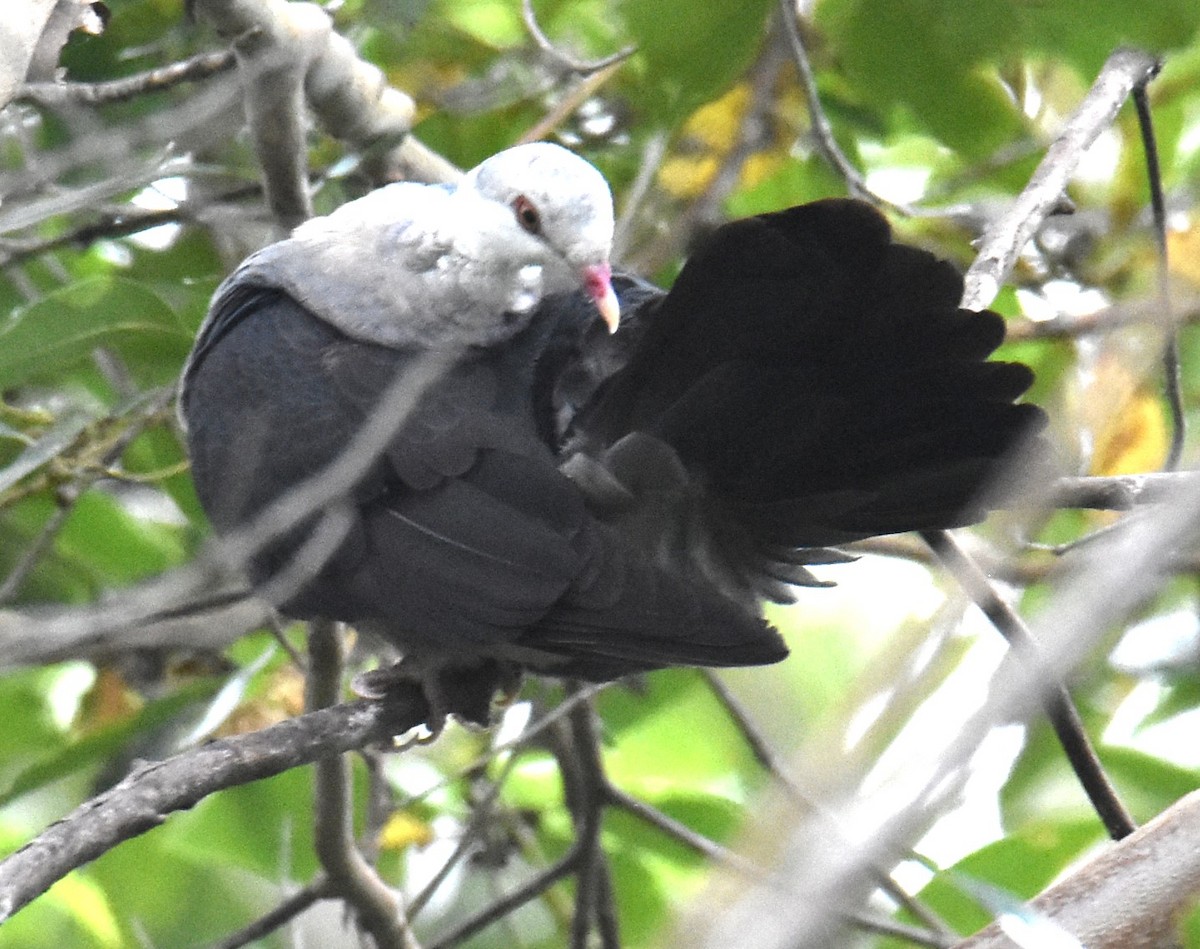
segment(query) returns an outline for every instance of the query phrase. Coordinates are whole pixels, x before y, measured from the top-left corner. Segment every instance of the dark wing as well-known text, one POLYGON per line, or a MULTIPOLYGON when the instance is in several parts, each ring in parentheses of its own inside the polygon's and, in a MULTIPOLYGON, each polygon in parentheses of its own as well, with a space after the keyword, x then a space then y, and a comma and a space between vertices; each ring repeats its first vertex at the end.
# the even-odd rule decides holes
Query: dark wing
MULTIPOLYGON (((346 536, 282 597, 281 608, 295 616, 323 615, 371 625, 403 648, 471 662, 487 655, 514 659, 547 671, 602 678, 666 664, 737 664, 773 661, 785 653, 777 634, 713 592, 699 596, 590 515, 576 486, 562 474, 535 421, 530 380, 545 340, 537 329, 499 350, 469 354, 428 390, 385 448, 347 489, 349 524, 346 536)), ((197 490, 217 529, 232 531, 273 500, 338 458, 393 382, 417 356, 349 339, 278 290, 244 287, 225 294, 218 302, 191 364, 183 399, 197 490)), ((312 520, 262 549, 251 564, 252 579, 261 584, 286 573, 312 533, 312 520)))
POLYGON ((826 200, 725 225, 688 263, 668 295, 656 307, 633 358, 576 420, 581 444, 610 445, 632 430, 648 433, 672 446, 714 499, 764 542, 795 547, 818 547, 898 531, 952 527, 982 519, 981 495, 1014 447, 1045 422, 1038 407, 1012 404, 1033 380, 1027 366, 986 361, 1005 336, 1003 320, 994 313, 961 310, 962 279, 952 266, 921 250, 893 243, 887 222, 868 205, 852 200, 826 200))

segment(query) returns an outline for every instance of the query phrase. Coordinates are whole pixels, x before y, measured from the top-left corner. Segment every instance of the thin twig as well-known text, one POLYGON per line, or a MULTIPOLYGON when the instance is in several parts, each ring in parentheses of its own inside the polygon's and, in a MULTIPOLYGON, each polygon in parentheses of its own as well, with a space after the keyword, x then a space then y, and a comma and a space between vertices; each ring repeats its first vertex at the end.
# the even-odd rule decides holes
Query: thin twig
POLYGON ((563 769, 563 777, 580 847, 581 861, 577 874, 576 909, 572 924, 570 945, 575 949, 586 949, 594 923, 604 949, 618 949, 615 908, 601 905, 613 898, 606 857, 600 845, 600 833, 608 783, 601 757, 594 710, 589 702, 576 705, 569 715, 570 737, 569 750, 574 759, 575 769, 563 769))
POLYGON ((709 687, 737 728, 755 759, 780 785, 793 801, 805 807, 813 807, 813 803, 804 793, 788 772, 783 763, 768 743, 765 736, 750 717, 746 710, 715 669, 702 669, 702 674, 709 687))
POLYGON ((522 13, 525 26, 539 48, 559 64, 572 72, 586 76, 622 62, 636 52, 636 46, 631 45, 598 60, 588 61, 579 60, 557 48, 544 33, 536 19, 531 0, 523 0, 522 13))
MULTIPOLYGON (((1069 693, 1061 682, 1043 679, 1041 693, 1047 716, 1081 785, 1112 838, 1118 840, 1132 833, 1137 826, 1109 780, 1087 734, 1069 693)), ((923 531, 922 536, 979 607, 1010 644, 1016 654, 1035 671, 1045 669, 1040 647, 1020 616, 996 591, 983 573, 948 532, 941 531, 923 531)))
POLYGON ((200 81, 230 70, 235 64, 234 54, 229 50, 201 53, 179 62, 115 80, 93 83, 63 82, 41 82, 24 84, 17 96, 43 106, 55 106, 69 103, 91 105, 123 101, 145 94, 164 91, 185 82, 200 81))
POLYGON ((669 139, 666 131, 658 130, 651 135, 644 146, 638 173, 625 193, 622 209, 614 229, 612 256, 614 262, 622 259, 629 245, 635 221, 665 156, 669 139))
POLYGON ((292 920, 316 903, 329 898, 333 895, 326 878, 321 876, 297 891, 261 917, 242 929, 211 945, 208 949, 239 949, 267 936, 292 920))
POLYGON ((518 759, 515 755, 508 760, 482 800, 475 804, 470 820, 462 832, 455 849, 421 891, 408 901, 408 915, 410 920, 416 918, 462 858, 466 855, 493 816, 493 809, 506 780, 511 773, 518 759))
POLYGON ((580 859, 581 849, 577 841, 564 856, 511 893, 492 904, 461 923, 434 943, 430 944, 426 949, 448 949, 463 942, 471 936, 508 915, 531 900, 537 897, 576 869, 580 859))
POLYGON ((1159 156, 1146 84, 1158 73, 1157 69, 1133 89, 1132 96, 1135 106, 1146 162, 1154 232, 1157 250, 1157 302, 1160 310, 1159 323, 1167 334, 1163 355, 1164 388, 1172 423, 1170 446, 1164 465, 1165 470, 1175 470, 1180 462, 1187 432, 1185 408, 1183 402, 1178 341, 1178 327, 1173 315, 1172 298, 1169 277, 1169 250, 1166 232, 1166 214, 1159 156))
MULTIPOLYGON (((806 796, 786 770, 760 730, 742 704, 715 670, 705 669, 703 674, 710 688, 731 718, 756 759, 781 786, 794 802, 810 810, 817 809, 818 805, 806 796)), ((881 890, 931 930, 946 935, 953 932, 945 922, 896 883, 884 869, 873 866, 872 871, 881 890)))
POLYGON ((847 914, 846 919, 854 926, 864 931, 901 939, 919 946, 935 947, 933 949, 950 949, 961 940, 951 932, 939 933, 911 926, 885 917, 860 912, 847 914))
MULTIPOLYGON (((370 934, 378 949, 416 949, 417 944, 409 928, 396 893, 384 883, 363 857, 354 840, 352 778, 349 760, 343 755, 332 755, 319 759, 314 766, 314 842, 317 855, 327 875, 330 888, 342 898, 354 912, 362 928, 370 934)), ((343 679, 343 654, 342 631, 336 622, 321 619, 310 622, 309 641, 309 664, 305 693, 306 709, 311 712, 334 705, 340 697, 343 679)))
POLYGON ((744 876, 755 878, 763 877, 765 872, 744 858, 650 805, 634 797, 618 787, 608 784, 605 788, 605 794, 609 804, 621 809, 658 830, 699 855, 731 869, 744 876))
POLYGON ((548 137, 616 74, 622 62, 618 61, 594 72, 583 76, 573 88, 540 120, 522 134, 517 141, 517 145, 538 141, 548 137))
POLYGON ((669 231, 655 240, 654 244, 638 256, 636 268, 642 272, 653 272, 664 266, 689 245, 697 231, 712 224, 720 218, 723 203, 736 186, 747 160, 762 147, 763 128, 769 127, 768 117, 776 102, 775 92, 778 78, 787 60, 787 51, 777 26, 768 32, 759 56, 749 70, 750 97, 731 144, 701 195, 673 222, 669 231))
POLYGON ((104 469, 115 464, 135 438, 142 434, 173 396, 173 390, 168 388, 136 397, 133 406, 139 417, 130 422, 105 451, 96 465, 85 471, 69 484, 61 486, 55 493, 56 507, 33 542, 24 550, 20 558, 0 585, 0 605, 10 602, 19 592, 23 584, 49 550, 82 496, 104 476, 104 469))
POLYGON ((560 720, 581 702, 586 702, 613 683, 601 683, 591 685, 566 697, 563 701, 536 721, 530 724, 518 735, 508 741, 496 744, 457 772, 425 787, 419 792, 409 796, 399 805, 402 809, 418 802, 453 783, 463 775, 484 767, 501 754, 522 747, 549 727, 560 720))
POLYGON ((780 0, 780 12, 810 116, 813 139, 819 152, 845 182, 851 194, 881 208, 891 209, 905 216, 912 216, 916 213, 911 207, 884 199, 868 187, 863 176, 844 154, 837 142, 821 101, 815 78, 799 28, 795 0, 780 0))

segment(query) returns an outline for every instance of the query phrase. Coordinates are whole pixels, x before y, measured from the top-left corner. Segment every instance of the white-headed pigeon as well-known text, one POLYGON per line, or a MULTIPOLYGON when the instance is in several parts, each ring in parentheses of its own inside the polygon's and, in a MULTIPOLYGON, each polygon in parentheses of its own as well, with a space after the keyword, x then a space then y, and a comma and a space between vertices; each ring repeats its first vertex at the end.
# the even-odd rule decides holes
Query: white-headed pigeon
POLYGON ((1026 366, 986 361, 1005 331, 998 315, 959 310, 962 281, 950 264, 894 242, 884 218, 859 201, 828 200, 723 226, 689 261, 669 294, 609 269, 613 208, 608 188, 594 167, 554 144, 532 144, 507 150, 472 169, 457 187, 392 184, 299 227, 291 237, 251 256, 219 287, 185 372, 181 396, 197 492, 217 531, 230 533, 338 459, 396 379, 433 353, 448 362, 347 493, 349 529, 315 564, 303 559, 321 511, 262 546, 249 563, 250 578, 265 589, 287 574, 278 605, 288 616, 337 618, 384 637, 405 656, 396 673, 422 681, 434 719, 450 712, 485 723, 492 693, 517 670, 597 680, 673 665, 729 666, 773 663, 787 654, 779 634, 760 617, 761 599, 787 600, 792 584, 815 582, 805 566, 844 559, 832 546, 872 535, 970 524, 985 515, 977 500, 1018 440, 1043 422, 1038 408, 1013 403, 1032 381, 1026 366))

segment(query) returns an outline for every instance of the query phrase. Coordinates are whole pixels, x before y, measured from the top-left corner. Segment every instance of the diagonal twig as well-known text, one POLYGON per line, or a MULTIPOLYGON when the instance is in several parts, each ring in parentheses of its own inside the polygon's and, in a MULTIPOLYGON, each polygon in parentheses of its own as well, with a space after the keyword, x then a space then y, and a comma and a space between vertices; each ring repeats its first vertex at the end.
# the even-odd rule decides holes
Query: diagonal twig
MULTIPOLYGON (((1137 826, 1109 780, 1092 745, 1068 691, 1061 681, 1047 679, 1041 683, 1041 693, 1047 716, 1081 785, 1112 838, 1118 840, 1131 834, 1137 826)), ((983 612, 1002 634, 1018 656, 1034 670, 1045 669, 1040 647, 1020 616, 995 590, 982 572, 947 531, 923 531, 922 536, 983 612)))

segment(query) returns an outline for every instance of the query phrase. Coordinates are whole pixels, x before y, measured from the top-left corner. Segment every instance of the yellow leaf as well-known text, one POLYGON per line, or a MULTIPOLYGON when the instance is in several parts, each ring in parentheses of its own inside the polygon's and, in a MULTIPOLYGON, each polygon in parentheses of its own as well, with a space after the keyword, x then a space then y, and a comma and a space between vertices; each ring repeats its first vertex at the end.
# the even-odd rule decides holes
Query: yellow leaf
POLYGON ((1196 285, 1200 285, 1200 225, 1193 221, 1186 229, 1167 231, 1169 267, 1172 273, 1187 280, 1196 285))
POLYGON ((380 835, 380 847, 385 850, 401 851, 413 846, 426 846, 434 840, 433 832, 429 824, 406 811, 398 811, 388 819, 380 835))
MULTIPOLYGON (((679 199, 694 199, 705 191, 738 141, 740 126, 752 100, 749 83, 741 82, 717 99, 703 105, 686 120, 671 155, 663 162, 658 174, 659 183, 664 190, 679 199)), ((773 172, 786 158, 787 144, 796 132, 777 122, 773 141, 765 144, 769 150, 757 151, 747 158, 740 172, 739 184, 752 186, 773 172)))
POLYGON ((1163 406, 1158 395, 1112 353, 1099 358, 1092 378, 1081 394, 1082 420, 1094 443, 1088 471, 1095 475, 1116 475, 1154 471, 1161 467, 1169 448, 1169 434, 1163 406))

